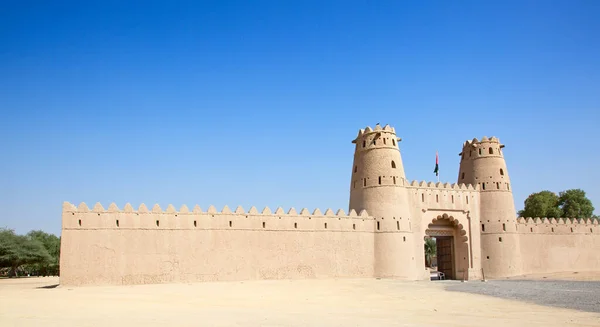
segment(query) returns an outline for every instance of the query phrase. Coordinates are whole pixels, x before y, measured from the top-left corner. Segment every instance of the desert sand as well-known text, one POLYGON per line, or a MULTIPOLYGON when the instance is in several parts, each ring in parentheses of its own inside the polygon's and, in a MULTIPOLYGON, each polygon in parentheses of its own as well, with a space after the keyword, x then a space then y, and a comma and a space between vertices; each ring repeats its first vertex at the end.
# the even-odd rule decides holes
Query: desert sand
MULTIPOLYGON (((59 326, 63 327, 106 326, 354 326, 600 326, 600 314, 544 306, 480 295, 446 291, 447 283, 461 283, 457 281, 431 282, 409 282, 393 280, 360 279, 226 282, 125 286, 106 286, 71 288, 52 286, 58 284, 58 277, 7 279, 0 280, 0 326, 59 326)), ((477 280, 468 283, 482 283, 477 280)))

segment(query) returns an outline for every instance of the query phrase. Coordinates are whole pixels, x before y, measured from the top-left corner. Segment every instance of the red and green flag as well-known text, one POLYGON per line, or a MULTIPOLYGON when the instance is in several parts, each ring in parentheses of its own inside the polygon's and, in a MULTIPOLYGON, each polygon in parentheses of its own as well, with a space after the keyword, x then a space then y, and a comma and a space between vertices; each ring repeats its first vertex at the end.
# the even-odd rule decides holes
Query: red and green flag
POLYGON ((439 158, 438 153, 436 150, 436 155, 435 166, 434 173, 437 175, 435 176, 439 176, 439 158))

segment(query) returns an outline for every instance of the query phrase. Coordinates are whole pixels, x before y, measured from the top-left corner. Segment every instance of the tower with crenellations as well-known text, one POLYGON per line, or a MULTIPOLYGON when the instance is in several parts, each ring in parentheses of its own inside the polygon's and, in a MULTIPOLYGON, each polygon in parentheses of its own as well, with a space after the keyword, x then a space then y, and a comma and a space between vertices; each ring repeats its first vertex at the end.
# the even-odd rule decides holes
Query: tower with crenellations
POLYGON ((357 211, 365 210, 376 219, 374 234, 374 272, 376 277, 394 277, 415 278, 413 247, 406 247, 408 237, 411 245, 413 234, 404 223, 400 229, 399 221, 403 219, 407 220, 410 216, 410 206, 409 198, 405 184, 405 174, 399 146, 400 139, 396 134, 395 129, 386 124, 383 128, 378 124, 373 129, 369 127, 360 130, 354 141, 355 148, 350 189, 349 209, 357 211))
POLYGON ((484 136, 480 141, 476 139, 466 141, 460 154, 461 158, 457 182, 475 185, 479 186, 480 212, 480 225, 482 258, 481 263, 483 269, 490 278, 513 276, 521 273, 522 269, 519 237, 517 233, 517 219, 513 196, 510 186, 510 180, 503 152, 504 145, 495 137, 488 138, 484 136))

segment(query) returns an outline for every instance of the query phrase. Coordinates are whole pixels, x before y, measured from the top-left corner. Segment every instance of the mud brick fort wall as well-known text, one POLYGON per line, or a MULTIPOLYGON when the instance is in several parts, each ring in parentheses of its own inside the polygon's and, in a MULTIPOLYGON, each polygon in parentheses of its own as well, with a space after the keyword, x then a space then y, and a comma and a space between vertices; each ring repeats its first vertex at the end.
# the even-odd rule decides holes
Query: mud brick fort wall
POLYGON ((136 210, 128 203, 122 209, 111 203, 106 209, 98 202, 91 210, 84 202, 76 206, 68 202, 63 203, 60 269, 60 283, 64 285, 116 285, 234 280, 373 277, 412 280, 429 280, 424 257, 424 237, 437 237, 439 269, 452 279, 498 278, 537 273, 600 270, 600 227, 596 220, 575 219, 517 218, 509 175, 503 153, 504 146, 496 137, 468 140, 463 145, 456 184, 408 181, 405 174, 396 131, 391 126, 360 129, 353 142, 355 149, 350 178, 349 211, 296 210, 243 208, 218 210, 212 206, 205 211, 197 206, 191 209, 183 205, 178 211, 170 204, 165 210, 156 205, 149 209, 143 204, 136 210))

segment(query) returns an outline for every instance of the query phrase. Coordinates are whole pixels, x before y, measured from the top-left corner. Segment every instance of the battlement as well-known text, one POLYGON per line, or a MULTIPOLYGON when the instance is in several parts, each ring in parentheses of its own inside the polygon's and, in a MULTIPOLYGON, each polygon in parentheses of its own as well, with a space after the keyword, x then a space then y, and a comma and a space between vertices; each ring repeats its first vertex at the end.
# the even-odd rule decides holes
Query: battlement
POLYGON ((590 218, 557 218, 535 217, 517 217, 517 223, 522 224, 542 224, 565 225, 570 225, 568 224, 577 225, 598 225, 598 220, 590 218))
POLYGON ((414 180, 410 182, 406 181, 405 186, 410 187, 426 188, 430 189, 451 190, 477 191, 481 190, 480 189, 480 185, 476 185, 461 183, 446 183, 426 181, 420 181, 414 180))
POLYGON ((80 229, 84 228, 99 229, 137 228, 144 229, 150 228, 171 229, 232 229, 242 229, 297 230, 321 230, 326 229, 356 231, 373 231, 372 223, 374 219, 364 210, 358 213, 352 209, 347 215, 341 208, 336 212, 328 208, 324 213, 318 208, 311 212, 306 208, 301 209, 299 213, 292 207, 286 212, 280 207, 273 211, 267 206, 260 213, 254 205, 247 212, 239 205, 233 212, 227 205, 220 211, 211 205, 205 212, 197 204, 191 211, 185 204, 178 210, 170 203, 164 211, 157 203, 150 210, 145 204, 141 204, 136 211, 128 202, 122 210, 113 202, 105 209, 99 202, 91 209, 83 202, 76 206, 68 202, 63 203, 63 229, 80 229))
POLYGON ((369 126, 365 127, 367 128, 361 129, 359 130, 358 137, 360 137, 366 134, 368 134, 376 132, 385 132, 396 133, 395 128, 390 126, 391 125, 387 124, 383 127, 380 126, 380 124, 376 124, 374 128, 372 128, 369 126))
POLYGON ((247 212, 239 205, 234 212, 226 205, 220 212, 211 204, 205 213, 198 204, 195 206, 191 212, 185 204, 177 211, 173 205, 169 204, 166 210, 161 209, 160 205, 155 204, 150 211, 143 202, 135 212, 131 204, 127 203, 121 211, 115 203, 111 203, 106 210, 101 203, 96 203, 91 210, 86 203, 82 202, 77 206, 65 201, 63 204, 63 212, 80 213, 86 213, 90 212, 99 213, 113 213, 117 212, 132 213, 149 213, 160 214, 165 213, 180 214, 197 213, 220 214, 240 214, 263 215, 310 216, 339 217, 369 217, 368 213, 364 210, 357 214, 355 210, 351 210, 347 215, 342 208, 335 212, 329 208, 323 213, 317 207, 312 213, 306 208, 302 208, 299 214, 292 206, 286 214, 282 207, 278 207, 273 213, 267 205, 260 213, 253 205, 247 212))
MULTIPOLYGON (((360 129, 356 138, 351 142, 355 144, 362 138, 364 143, 366 138, 370 139, 370 143, 378 138, 383 134, 388 134, 388 136, 392 136, 392 140, 390 146, 396 146, 396 141, 400 142, 401 138, 396 137, 396 132, 394 128, 387 124, 383 128, 378 124, 372 129, 369 125, 364 129, 360 129)), ((363 149, 366 144, 367 143, 363 144, 363 149)))
POLYGON ((501 144, 499 139, 493 136, 489 138, 485 135, 481 140, 481 141, 476 138, 471 139, 473 140, 468 140, 463 143, 463 149, 459 155, 465 160, 465 154, 469 152, 469 158, 471 158, 473 153, 471 151, 475 150, 480 156, 490 154, 502 155, 501 150, 506 146, 503 144, 501 144), (486 148, 489 153, 485 152, 486 148))
POLYGON ((415 180, 406 185, 412 204, 422 210, 439 209, 444 209, 463 210, 470 211, 477 207, 479 199, 479 185, 449 183, 417 181, 415 180))
POLYGON ((594 228, 598 226, 598 220, 589 218, 585 219, 581 218, 562 218, 528 217, 519 217, 517 220, 517 231, 521 233, 535 233, 550 234, 557 233, 561 234, 580 233, 594 233, 598 231, 594 228))
POLYGON ((500 144, 500 142, 498 138, 494 136, 493 136, 489 138, 487 136, 483 136, 482 140, 481 141, 476 138, 471 139, 473 140, 468 140, 463 143, 463 148, 468 146, 472 147, 476 147, 480 144, 485 143, 493 143, 500 144))

